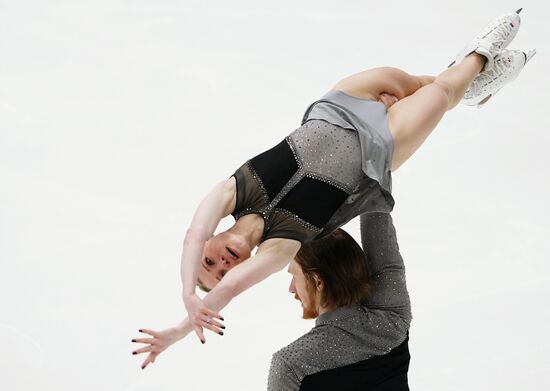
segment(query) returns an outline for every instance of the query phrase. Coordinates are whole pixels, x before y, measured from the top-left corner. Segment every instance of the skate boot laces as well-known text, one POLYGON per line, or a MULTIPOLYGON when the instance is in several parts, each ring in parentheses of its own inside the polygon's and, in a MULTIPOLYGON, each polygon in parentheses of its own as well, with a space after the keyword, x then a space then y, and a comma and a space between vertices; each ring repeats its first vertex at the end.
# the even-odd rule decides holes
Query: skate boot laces
POLYGON ((487 87, 491 84, 495 83, 498 79, 504 75, 510 70, 513 65, 511 56, 507 55, 503 55, 503 53, 496 58, 494 63, 493 68, 484 71, 479 74, 474 81, 468 90, 466 94, 468 97, 481 95, 487 87))
POLYGON ((497 24, 491 28, 482 36, 482 40, 492 35, 490 39, 490 46, 488 49, 491 51, 496 51, 501 49, 506 42, 509 37, 513 32, 515 27, 512 23, 505 19, 503 22, 497 24))

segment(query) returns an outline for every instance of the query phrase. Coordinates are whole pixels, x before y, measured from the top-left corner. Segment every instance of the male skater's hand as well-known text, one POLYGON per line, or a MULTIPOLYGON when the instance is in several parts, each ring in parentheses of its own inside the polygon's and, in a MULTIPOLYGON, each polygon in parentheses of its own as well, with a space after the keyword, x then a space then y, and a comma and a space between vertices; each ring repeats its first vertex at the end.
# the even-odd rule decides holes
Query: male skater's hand
POLYGON ((142 363, 141 368, 143 369, 150 363, 154 363, 157 356, 171 345, 185 336, 185 335, 177 326, 160 331, 155 331, 147 329, 140 329, 139 332, 148 334, 154 338, 140 338, 132 339, 132 342, 147 344, 147 346, 138 349, 132 352, 132 354, 149 353, 144 362, 142 363))
POLYGON ((203 331, 203 327, 223 336, 223 331, 221 330, 226 328, 218 320, 224 321, 222 316, 206 307, 201 299, 195 294, 194 295, 186 296, 184 300, 188 314, 188 318, 195 332, 203 344, 205 343, 205 339, 203 331))

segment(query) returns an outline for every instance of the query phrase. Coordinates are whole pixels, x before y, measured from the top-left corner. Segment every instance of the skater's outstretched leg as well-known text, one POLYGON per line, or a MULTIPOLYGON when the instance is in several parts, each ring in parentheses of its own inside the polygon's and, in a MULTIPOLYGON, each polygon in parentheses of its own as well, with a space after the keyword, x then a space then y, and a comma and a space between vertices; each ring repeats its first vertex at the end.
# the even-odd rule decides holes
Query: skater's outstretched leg
POLYGON ((498 17, 475 37, 458 55, 453 67, 446 70, 435 78, 412 76, 393 68, 383 68, 351 76, 337 84, 336 88, 355 96, 381 100, 379 94, 388 93, 396 96, 399 100, 388 109, 388 124, 394 143, 391 170, 395 171, 417 151, 441 119, 445 112, 456 106, 462 99, 474 80, 474 87, 466 98, 472 104, 482 105, 504 85, 514 79, 534 52, 530 54, 512 53, 504 55, 504 49, 514 38, 520 26, 520 10, 498 17))
POLYGON ((391 170, 395 171, 419 148, 439 122, 446 111, 450 110, 459 103, 467 89, 483 67, 486 59, 477 53, 473 53, 459 64, 449 68, 436 77, 433 82, 422 87, 412 94, 400 100, 388 109, 389 126, 394 142, 394 150, 391 170))

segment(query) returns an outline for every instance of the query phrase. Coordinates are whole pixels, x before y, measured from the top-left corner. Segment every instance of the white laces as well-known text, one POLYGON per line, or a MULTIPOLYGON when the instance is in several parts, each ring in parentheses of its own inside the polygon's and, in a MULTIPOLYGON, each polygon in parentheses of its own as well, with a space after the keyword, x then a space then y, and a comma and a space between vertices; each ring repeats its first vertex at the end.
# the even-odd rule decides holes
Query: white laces
POLYGON ((485 36, 492 35, 494 34, 494 38, 491 43, 491 50, 500 49, 513 31, 513 27, 508 20, 504 20, 493 27, 485 36))
POLYGON ((475 96, 481 94, 483 89, 489 84, 497 82, 497 79, 508 72, 512 65, 513 64, 510 60, 509 56, 500 56, 495 59, 493 67, 489 70, 484 71, 479 74, 473 82, 470 87, 468 91, 468 96, 475 96))

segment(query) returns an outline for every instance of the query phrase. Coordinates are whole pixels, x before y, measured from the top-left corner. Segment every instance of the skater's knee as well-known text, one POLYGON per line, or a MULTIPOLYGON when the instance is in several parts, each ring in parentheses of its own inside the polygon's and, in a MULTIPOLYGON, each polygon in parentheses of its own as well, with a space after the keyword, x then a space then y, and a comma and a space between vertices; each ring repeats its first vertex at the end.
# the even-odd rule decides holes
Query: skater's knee
POLYGON ((387 82, 387 92, 401 99, 411 95, 423 86, 421 80, 417 77, 397 68, 391 67, 382 67, 377 69, 379 69, 381 76, 385 78, 387 82))
POLYGON ((423 76, 416 76, 417 79, 420 84, 421 87, 423 87, 430 84, 434 82, 436 78, 435 76, 421 75, 423 76))

